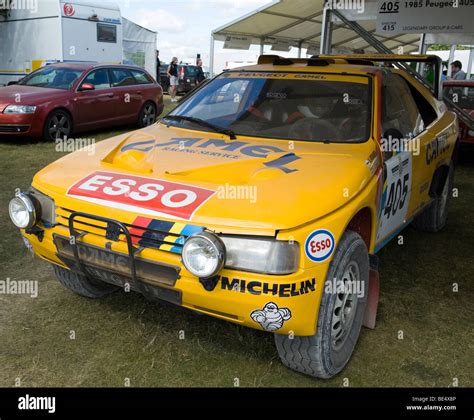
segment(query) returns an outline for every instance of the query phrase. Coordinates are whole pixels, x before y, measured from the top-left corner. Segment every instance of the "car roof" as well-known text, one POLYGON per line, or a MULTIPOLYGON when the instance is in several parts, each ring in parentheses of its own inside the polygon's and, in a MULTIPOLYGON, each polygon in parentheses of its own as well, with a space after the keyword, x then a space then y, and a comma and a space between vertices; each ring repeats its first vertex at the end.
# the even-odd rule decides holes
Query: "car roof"
POLYGON ((305 64, 297 63, 289 65, 282 65, 262 64, 238 67, 227 71, 253 71, 279 73, 291 72, 306 73, 333 73, 337 74, 346 73, 366 75, 367 74, 372 73, 380 68, 376 66, 358 65, 343 63, 330 64, 322 66, 309 66, 305 64))
POLYGON ((110 67, 146 71, 146 70, 141 67, 132 65, 119 64, 105 63, 78 62, 70 63, 72 62, 63 62, 57 63, 50 64, 46 67, 54 67, 71 69, 78 70, 86 71, 87 70, 91 70, 97 68, 106 68, 110 67))

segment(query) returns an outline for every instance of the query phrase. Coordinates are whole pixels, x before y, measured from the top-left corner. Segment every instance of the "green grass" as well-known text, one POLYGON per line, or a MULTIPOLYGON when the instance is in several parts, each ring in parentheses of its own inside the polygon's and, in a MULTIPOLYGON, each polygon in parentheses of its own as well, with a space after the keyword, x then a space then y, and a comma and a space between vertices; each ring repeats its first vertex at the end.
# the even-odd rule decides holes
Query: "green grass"
MULTIPOLYGON (((399 246, 395 240, 380 252, 381 294, 376 330, 363 329, 357 348, 348 366, 340 376, 328 381, 316 380, 288 370, 280 364, 271 334, 240 327, 163 303, 154 303, 137 294, 117 293, 105 299, 96 301, 79 297, 66 290, 55 280, 51 267, 45 262, 32 258, 24 248, 18 232, 9 221, 7 205, 16 187, 27 188, 34 173, 61 156, 50 143, 0 142, 1 167, 0 214, 0 249, 1 279, 39 280, 39 296, 35 299, 24 296, 0 295, 0 386, 13 386, 19 377, 23 386, 122 386, 128 377, 132 386, 191 386, 232 387, 237 377, 241 386, 304 386, 317 387, 342 386, 344 378, 349 378, 349 386, 450 386, 456 377, 460 386, 473 386, 473 311, 472 260, 474 229, 472 222, 474 165, 466 159, 457 169, 455 187, 459 189, 459 197, 453 200, 447 227, 439 234, 420 233, 409 227, 404 233, 404 246, 399 246), (452 293, 452 283, 459 283, 459 293, 452 293), (75 340, 70 340, 70 330, 75 332, 75 340), (398 339, 399 331, 403 331, 404 340, 398 339)), ((87 134, 99 141, 114 132, 87 134)))

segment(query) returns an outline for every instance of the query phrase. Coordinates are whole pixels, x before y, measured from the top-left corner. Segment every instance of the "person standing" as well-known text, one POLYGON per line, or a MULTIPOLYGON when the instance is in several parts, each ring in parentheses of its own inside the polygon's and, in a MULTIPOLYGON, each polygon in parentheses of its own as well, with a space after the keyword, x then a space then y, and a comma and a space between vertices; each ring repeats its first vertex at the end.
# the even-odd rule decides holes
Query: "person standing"
POLYGON ((465 80, 466 78, 466 73, 460 69, 462 69, 462 63, 457 60, 451 63, 451 79, 456 80, 465 80))
POLYGON ((174 56, 168 68, 167 73, 168 76, 170 81, 170 91, 169 91, 171 98, 171 102, 177 102, 176 95, 179 82, 178 75, 178 58, 174 56))
POLYGON ((202 67, 202 63, 203 64, 201 59, 198 59, 197 63, 197 67, 196 80, 197 84, 199 84, 203 82, 206 78, 203 71, 202 67))

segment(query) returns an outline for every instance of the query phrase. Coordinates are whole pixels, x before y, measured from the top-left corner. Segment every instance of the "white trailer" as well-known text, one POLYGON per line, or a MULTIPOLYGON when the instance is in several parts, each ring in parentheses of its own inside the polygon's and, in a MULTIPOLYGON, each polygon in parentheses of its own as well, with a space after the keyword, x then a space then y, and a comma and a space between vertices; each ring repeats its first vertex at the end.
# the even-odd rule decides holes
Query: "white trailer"
POLYGON ((143 66, 155 77, 156 73, 156 33, 145 29, 129 21, 123 22, 119 6, 108 1, 96 2, 80 0, 51 0, 31 1, 25 0, 11 3, 10 8, 0 10, 0 85, 17 80, 42 66, 56 62, 90 62, 121 63, 125 60, 143 66), (129 38, 133 36, 133 43, 124 40, 124 30, 129 38))

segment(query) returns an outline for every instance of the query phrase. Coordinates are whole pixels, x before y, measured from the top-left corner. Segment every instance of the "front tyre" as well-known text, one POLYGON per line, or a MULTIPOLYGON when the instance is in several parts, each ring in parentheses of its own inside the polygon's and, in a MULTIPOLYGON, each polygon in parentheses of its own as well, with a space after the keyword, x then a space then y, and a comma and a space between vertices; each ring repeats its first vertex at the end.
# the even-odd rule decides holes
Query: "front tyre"
POLYGON ((44 128, 44 138, 49 141, 55 141, 61 139, 68 138, 72 133, 72 119, 68 112, 61 110, 55 110, 50 113, 46 120, 44 128))
POLYGON ((54 264, 53 265, 54 273, 61 284, 73 292, 79 295, 90 298, 95 298, 95 299, 104 297, 120 289, 116 286, 111 285, 100 280, 88 278, 82 275, 54 264))
POLYGON ((140 112, 138 121, 138 125, 141 129, 142 128, 149 126, 155 123, 157 118, 157 110, 155 105, 151 102, 146 102, 143 106, 140 112))
POLYGON ((369 276, 369 254, 365 243, 359 235, 352 231, 346 231, 343 235, 329 268, 319 311, 316 334, 312 336, 296 336, 291 339, 286 335, 275 334, 275 341, 280 358, 283 364, 292 369, 317 378, 330 378, 341 372, 350 359, 358 339, 363 320, 367 299, 369 276), (336 285, 340 286, 335 290, 326 290, 326 284, 334 285, 333 279, 337 280, 336 285))

